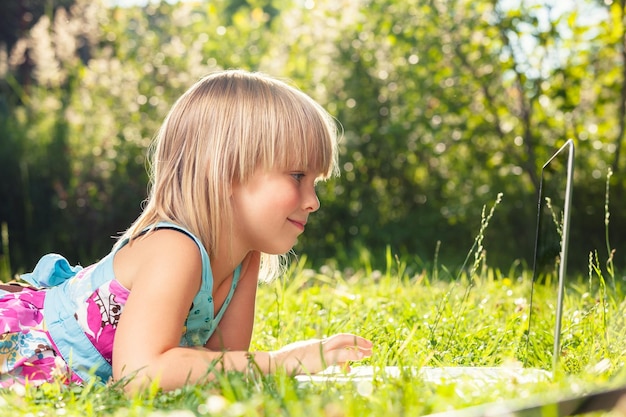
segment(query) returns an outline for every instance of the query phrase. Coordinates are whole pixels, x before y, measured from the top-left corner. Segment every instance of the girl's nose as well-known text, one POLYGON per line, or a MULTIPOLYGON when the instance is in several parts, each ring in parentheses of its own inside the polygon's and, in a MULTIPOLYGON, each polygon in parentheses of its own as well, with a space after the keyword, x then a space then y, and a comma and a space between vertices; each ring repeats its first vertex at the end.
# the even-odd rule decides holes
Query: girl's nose
POLYGON ((314 187, 311 187, 310 190, 305 197, 303 202, 304 204, 304 209, 309 212, 313 212, 317 211, 320 207, 320 202, 318 198, 314 187))

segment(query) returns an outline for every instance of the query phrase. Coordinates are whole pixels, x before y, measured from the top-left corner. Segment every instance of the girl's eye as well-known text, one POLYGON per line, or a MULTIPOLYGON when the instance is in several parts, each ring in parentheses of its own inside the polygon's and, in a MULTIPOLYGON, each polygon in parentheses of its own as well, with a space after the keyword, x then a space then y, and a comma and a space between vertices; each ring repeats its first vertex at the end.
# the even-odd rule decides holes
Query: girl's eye
POLYGON ((300 182, 304 178, 305 174, 303 173, 291 173, 291 175, 296 181, 300 182))

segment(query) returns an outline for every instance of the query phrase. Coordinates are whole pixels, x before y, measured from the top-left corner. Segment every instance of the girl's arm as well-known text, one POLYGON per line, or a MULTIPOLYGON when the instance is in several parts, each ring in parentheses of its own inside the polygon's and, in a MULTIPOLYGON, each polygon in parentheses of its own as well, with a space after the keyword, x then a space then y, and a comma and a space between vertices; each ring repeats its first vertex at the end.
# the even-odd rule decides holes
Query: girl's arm
MULTIPOLYGON (((170 230, 159 230, 119 251, 114 262, 116 277, 131 291, 118 324, 113 349, 113 377, 117 380, 130 376, 126 389, 131 391, 145 387, 154 381, 165 390, 175 389, 189 383, 197 383, 211 377, 210 370, 221 369, 246 371, 252 358, 262 372, 269 373, 280 367, 289 372, 317 372, 329 365, 361 359, 371 354, 371 342, 356 336, 343 334, 320 340, 313 340, 290 345, 276 352, 247 352, 250 330, 240 339, 231 335, 230 331, 236 331, 237 325, 235 313, 230 316, 236 328, 222 331, 226 341, 242 349, 234 351, 211 350, 206 348, 188 348, 179 346, 185 320, 193 299, 201 285, 201 258, 196 244, 184 234, 170 230)), ((247 274, 242 283, 252 276, 247 274)))
POLYGON ((211 362, 218 354, 210 355, 179 347, 185 321, 194 298, 200 287, 202 266, 200 253, 195 242, 186 235, 174 230, 160 229, 120 249, 114 257, 114 269, 116 277, 130 292, 119 320, 114 341, 112 362, 114 379, 118 380, 124 377, 130 377, 128 388, 143 386, 147 382, 158 379, 161 386, 166 389, 176 388, 190 381, 197 381, 203 376, 211 362))

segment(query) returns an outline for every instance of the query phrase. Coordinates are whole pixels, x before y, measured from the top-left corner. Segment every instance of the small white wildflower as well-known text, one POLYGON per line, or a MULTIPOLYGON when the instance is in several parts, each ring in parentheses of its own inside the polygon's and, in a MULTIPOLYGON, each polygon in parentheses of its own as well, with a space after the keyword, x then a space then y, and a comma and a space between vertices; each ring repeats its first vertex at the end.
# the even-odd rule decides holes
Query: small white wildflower
POLYGON ((26 393, 26 389, 24 385, 20 383, 16 382, 17 383, 12 384, 9 389, 15 394, 21 397, 24 397, 26 393))
POLYGON ((209 413, 214 414, 220 414, 228 406, 228 402, 223 396, 219 395, 212 395, 207 398, 204 409, 209 413))
POLYGON ((56 356, 54 359, 55 368, 51 371, 52 378, 53 377, 56 379, 61 379, 61 380, 65 378, 68 372, 67 371, 67 366, 64 360, 60 356, 56 356))
POLYGON ((373 392, 374 388, 371 380, 363 380, 359 381, 356 388, 358 393, 359 394, 364 397, 369 397, 373 392))

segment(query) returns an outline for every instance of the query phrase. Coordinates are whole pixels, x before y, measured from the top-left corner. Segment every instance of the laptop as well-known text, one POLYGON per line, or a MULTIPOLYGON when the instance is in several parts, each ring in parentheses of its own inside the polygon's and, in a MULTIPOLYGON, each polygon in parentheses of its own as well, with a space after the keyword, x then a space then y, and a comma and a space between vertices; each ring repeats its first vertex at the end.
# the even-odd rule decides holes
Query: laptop
POLYGON ((560 355, 561 345, 561 329, 563 301, 567 274, 567 263, 571 210, 571 205, 574 167, 574 145, 571 138, 560 148, 554 154, 542 167, 537 210, 537 226, 534 255, 533 274, 531 289, 529 320, 529 326, 526 337, 526 345, 525 365, 539 353, 546 344, 545 339, 552 340, 552 371, 556 371, 560 355), (539 289, 545 290, 557 295, 555 304, 542 307, 550 309, 552 316, 552 334, 540 334, 535 312, 535 292, 539 289))
POLYGON ((537 225, 535 244, 528 325, 525 338, 521 343, 525 346, 525 355, 524 366, 514 367, 499 366, 493 367, 454 366, 450 367, 421 367, 407 370, 392 366, 381 369, 368 366, 355 366, 347 373, 336 367, 331 367, 318 374, 296 376, 297 380, 302 384, 325 382, 342 382, 371 380, 382 373, 392 378, 408 371, 424 382, 437 384, 452 381, 466 385, 473 389, 488 386, 503 380, 521 383, 528 383, 551 380, 557 368, 560 354, 561 330, 561 317, 566 275, 574 163, 574 145, 571 138, 551 156, 542 167, 537 204, 537 225), (552 299, 547 306, 537 306, 535 291, 550 291, 546 294, 556 294, 556 298, 552 299), (532 313, 538 308, 549 311, 551 315, 549 329, 545 330, 545 323, 537 321, 537 314, 532 313), (534 363, 546 363, 542 358, 551 357, 551 363, 543 367, 549 367, 551 371, 535 366, 528 366, 529 362, 534 363), (545 352, 546 346, 552 346, 552 352, 545 352))

